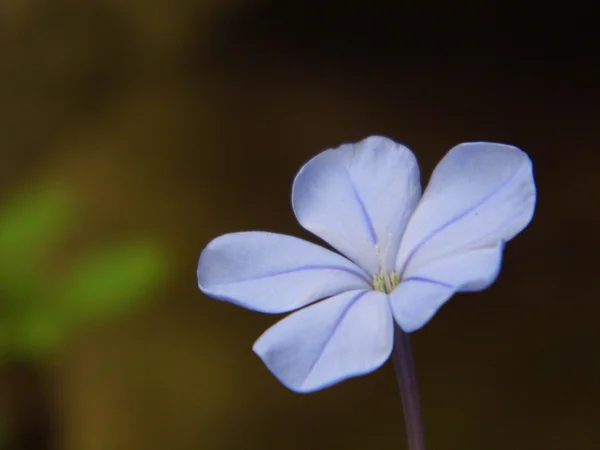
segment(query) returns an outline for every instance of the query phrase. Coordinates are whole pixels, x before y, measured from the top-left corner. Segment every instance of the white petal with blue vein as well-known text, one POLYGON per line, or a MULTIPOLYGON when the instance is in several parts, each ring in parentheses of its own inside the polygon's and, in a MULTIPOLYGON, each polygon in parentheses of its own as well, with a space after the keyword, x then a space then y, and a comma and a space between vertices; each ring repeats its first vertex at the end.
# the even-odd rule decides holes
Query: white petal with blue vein
POLYGON ((295 214, 302 226, 321 238, 372 274, 378 273, 382 267, 387 271, 393 270, 402 233, 420 197, 419 169, 413 153, 407 148, 384 137, 372 136, 354 144, 346 144, 319 154, 302 167, 294 182, 292 197, 295 214))
POLYGON ((495 281, 500 270, 502 256, 503 242, 498 245, 442 257, 405 274, 399 285, 390 295, 390 304, 396 321, 404 331, 409 332, 415 331, 425 325, 443 305, 455 292, 478 291, 486 288, 495 281))
POLYGON ((391 352, 393 344, 393 321, 386 294, 374 291, 354 291, 341 294, 307 307, 288 316, 267 330, 256 342, 253 348, 273 374, 289 389, 303 393, 315 391, 329 386, 345 379, 365 374, 375 370, 387 360, 391 352))
POLYGON ((322 247, 294 237, 266 232, 242 232, 220 236, 209 243, 200 256, 197 273, 199 287, 206 294, 254 310, 270 313, 280 313, 299 308, 317 300, 349 290, 369 288, 369 279, 363 270, 347 259, 322 247))
POLYGON ((532 218, 536 200, 536 191, 533 178, 531 161, 526 154, 517 148, 509 145, 482 142, 460 144, 449 151, 434 170, 430 182, 409 223, 404 234, 396 263, 397 272, 411 271, 440 258, 474 249, 495 246, 502 241, 508 241, 525 228, 532 218))

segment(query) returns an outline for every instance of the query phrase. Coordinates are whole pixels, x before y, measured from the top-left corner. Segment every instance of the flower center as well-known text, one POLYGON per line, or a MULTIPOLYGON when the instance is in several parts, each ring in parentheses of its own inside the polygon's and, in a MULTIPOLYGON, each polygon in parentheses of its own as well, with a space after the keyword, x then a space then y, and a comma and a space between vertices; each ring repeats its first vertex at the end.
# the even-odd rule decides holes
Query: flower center
POLYGON ((375 290, 385 293, 390 293, 398 286, 400 282, 398 274, 396 272, 392 272, 388 274, 382 271, 381 273, 373 276, 373 286, 375 290))

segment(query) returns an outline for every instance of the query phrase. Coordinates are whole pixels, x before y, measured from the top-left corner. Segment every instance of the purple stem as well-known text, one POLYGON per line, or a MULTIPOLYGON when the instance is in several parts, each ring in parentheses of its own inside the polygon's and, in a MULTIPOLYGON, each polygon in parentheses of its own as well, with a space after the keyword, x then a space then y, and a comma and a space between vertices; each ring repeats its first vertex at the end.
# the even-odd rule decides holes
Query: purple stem
POLYGON ((423 422, 422 422, 415 368, 412 356, 409 335, 405 333, 396 323, 394 333, 394 345, 392 355, 394 365, 402 402, 409 450, 425 450, 425 444, 423 422))

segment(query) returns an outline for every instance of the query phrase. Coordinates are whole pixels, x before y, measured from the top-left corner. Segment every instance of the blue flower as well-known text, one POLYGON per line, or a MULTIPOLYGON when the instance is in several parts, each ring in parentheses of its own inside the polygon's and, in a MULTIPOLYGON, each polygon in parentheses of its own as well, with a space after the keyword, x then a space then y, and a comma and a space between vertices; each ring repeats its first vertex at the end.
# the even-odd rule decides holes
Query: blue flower
POLYGON ((378 368, 389 358, 393 345, 394 321, 407 333, 420 329, 455 292, 481 291, 493 283, 499 272, 504 244, 525 228, 533 216, 536 198, 531 161, 525 153, 513 146, 487 142, 464 143, 452 148, 437 166, 422 196, 416 158, 408 148, 384 137, 373 136, 354 144, 347 144, 320 153, 303 166, 294 181, 292 196, 293 209, 300 224, 335 248, 340 254, 295 237, 267 232, 243 232, 224 235, 210 242, 200 256, 197 275, 200 289, 207 295, 250 309, 267 313, 282 313, 300 309, 269 328, 256 342, 253 348, 273 374, 288 388, 297 392, 315 391, 352 377, 368 373, 378 368))

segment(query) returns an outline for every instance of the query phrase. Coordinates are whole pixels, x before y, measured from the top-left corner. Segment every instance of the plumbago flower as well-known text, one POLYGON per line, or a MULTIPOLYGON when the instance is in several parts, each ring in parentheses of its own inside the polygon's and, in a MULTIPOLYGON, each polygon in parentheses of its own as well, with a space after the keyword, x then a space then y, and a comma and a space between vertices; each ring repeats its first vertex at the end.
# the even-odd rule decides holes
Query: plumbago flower
POLYGON ((223 235, 210 242, 200 256, 197 275, 200 289, 207 295, 250 309, 267 313, 282 313, 299 309, 267 330, 255 343, 253 349, 277 378, 290 389, 299 392, 316 391, 348 378, 368 373, 380 367, 389 357, 393 349, 394 320, 404 332, 412 332, 426 324, 443 304, 457 292, 481 291, 491 285, 498 276, 504 244, 526 227, 533 215, 536 199, 531 161, 525 153, 513 146, 482 142, 460 144, 450 150, 437 166, 422 196, 417 161, 410 149, 384 137, 373 136, 354 144, 347 144, 320 153, 303 166, 294 181, 292 196, 293 209, 300 224, 335 248, 340 254, 295 237, 267 232, 242 232, 223 235))

